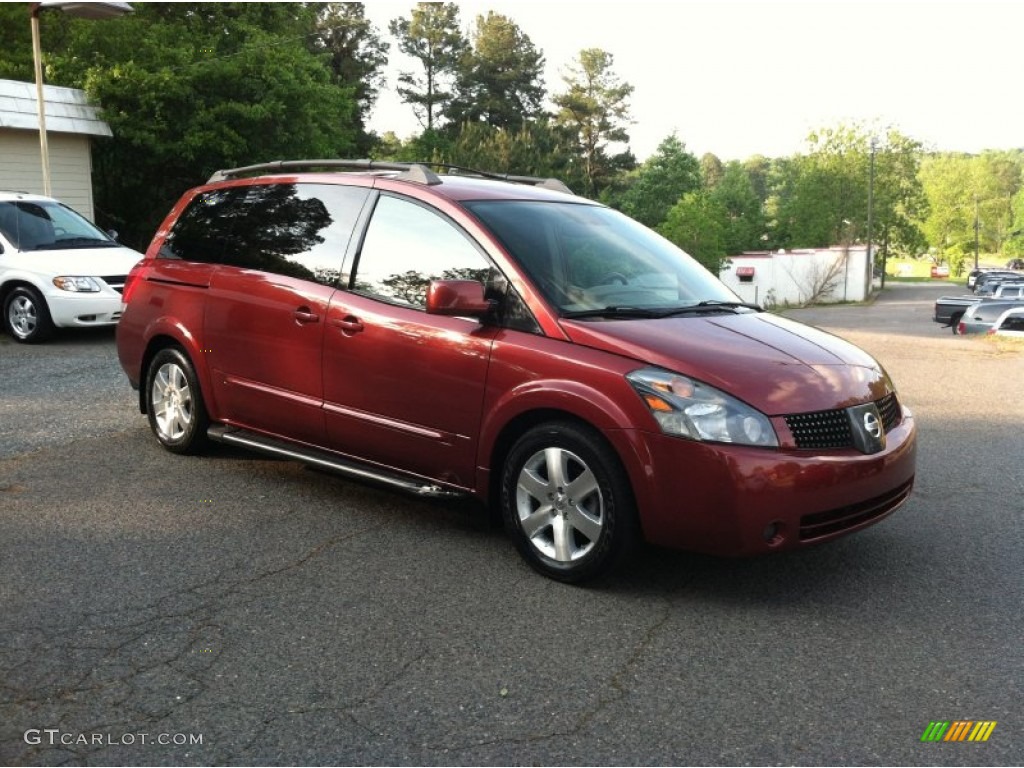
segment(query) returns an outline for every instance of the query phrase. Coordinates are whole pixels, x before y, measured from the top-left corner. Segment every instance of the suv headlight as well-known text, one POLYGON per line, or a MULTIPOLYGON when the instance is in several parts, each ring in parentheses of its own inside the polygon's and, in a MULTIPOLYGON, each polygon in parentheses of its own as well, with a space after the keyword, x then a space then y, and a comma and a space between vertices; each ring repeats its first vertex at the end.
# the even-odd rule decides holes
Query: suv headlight
POLYGON ((646 368, 629 373, 626 378, 644 401, 664 433, 697 440, 721 442, 766 447, 778 447, 778 439, 767 417, 744 403, 708 385, 691 378, 660 369, 646 368))
POLYGON ((73 292, 99 292, 101 289, 98 283, 91 277, 79 276, 57 276, 52 281, 55 286, 63 290, 73 292))

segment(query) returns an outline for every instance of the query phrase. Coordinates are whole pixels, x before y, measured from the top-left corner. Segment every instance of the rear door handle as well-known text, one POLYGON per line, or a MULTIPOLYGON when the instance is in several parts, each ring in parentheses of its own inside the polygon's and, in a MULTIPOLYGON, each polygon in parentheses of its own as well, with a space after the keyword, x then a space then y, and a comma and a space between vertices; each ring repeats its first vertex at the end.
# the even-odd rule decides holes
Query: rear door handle
POLYGON ((358 333, 364 330, 364 326, 361 320, 357 317, 349 315, 341 319, 332 320, 332 324, 341 329, 344 334, 349 335, 358 333))
POLYGON ((313 312, 307 307, 303 306, 298 308, 293 311, 293 316, 296 321, 301 324, 315 323, 319 321, 319 315, 313 312))

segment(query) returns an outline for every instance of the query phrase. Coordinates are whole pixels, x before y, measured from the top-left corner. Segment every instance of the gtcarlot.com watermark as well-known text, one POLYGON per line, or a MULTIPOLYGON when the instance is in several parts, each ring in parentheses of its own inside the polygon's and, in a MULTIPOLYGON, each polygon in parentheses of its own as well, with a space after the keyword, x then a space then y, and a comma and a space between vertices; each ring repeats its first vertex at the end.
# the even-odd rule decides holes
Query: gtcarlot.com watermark
POLYGON ((25 731, 23 737, 26 744, 52 746, 111 746, 156 745, 191 746, 203 744, 203 734, 181 733, 149 733, 145 732, 114 734, 108 733, 78 733, 48 728, 46 729, 29 729, 25 731))

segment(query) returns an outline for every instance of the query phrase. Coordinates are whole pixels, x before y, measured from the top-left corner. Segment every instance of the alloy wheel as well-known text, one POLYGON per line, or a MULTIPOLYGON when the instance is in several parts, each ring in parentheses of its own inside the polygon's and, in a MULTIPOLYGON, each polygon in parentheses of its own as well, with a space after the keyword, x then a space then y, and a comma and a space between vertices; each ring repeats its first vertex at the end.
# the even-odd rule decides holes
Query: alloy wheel
POLYGON ((534 453, 524 464, 519 474, 516 490, 516 509, 522 531, 532 546, 541 554, 559 563, 568 564, 585 557, 594 547, 601 535, 606 520, 604 503, 597 478, 594 473, 578 455, 564 448, 550 447, 534 453))
POLYGON ((184 370, 174 362, 167 362, 160 366, 153 378, 151 390, 151 403, 156 426, 163 440, 176 441, 184 437, 195 416, 194 403, 190 386, 184 370))

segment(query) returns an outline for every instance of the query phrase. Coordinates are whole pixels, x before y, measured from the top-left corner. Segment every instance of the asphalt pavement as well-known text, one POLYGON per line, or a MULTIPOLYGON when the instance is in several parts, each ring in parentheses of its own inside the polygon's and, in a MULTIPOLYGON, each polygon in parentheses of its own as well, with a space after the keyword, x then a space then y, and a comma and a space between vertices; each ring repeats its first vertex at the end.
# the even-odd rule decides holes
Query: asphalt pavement
POLYGON ((851 339, 881 360, 919 423, 917 487, 907 506, 871 529, 818 548, 749 560, 724 560, 650 548, 629 572, 591 589, 561 585, 534 574, 473 505, 422 501, 261 456, 221 448, 206 457, 177 457, 158 448, 117 363, 112 331, 66 334, 43 346, 25 347, 0 334, 0 765, 745 765, 1024 765, 1024 533, 1024 348, 953 336, 930 321, 932 300, 952 286, 892 284, 874 303, 792 311, 791 316, 851 339), (997 722, 986 742, 922 742, 922 735, 932 721, 997 722))

